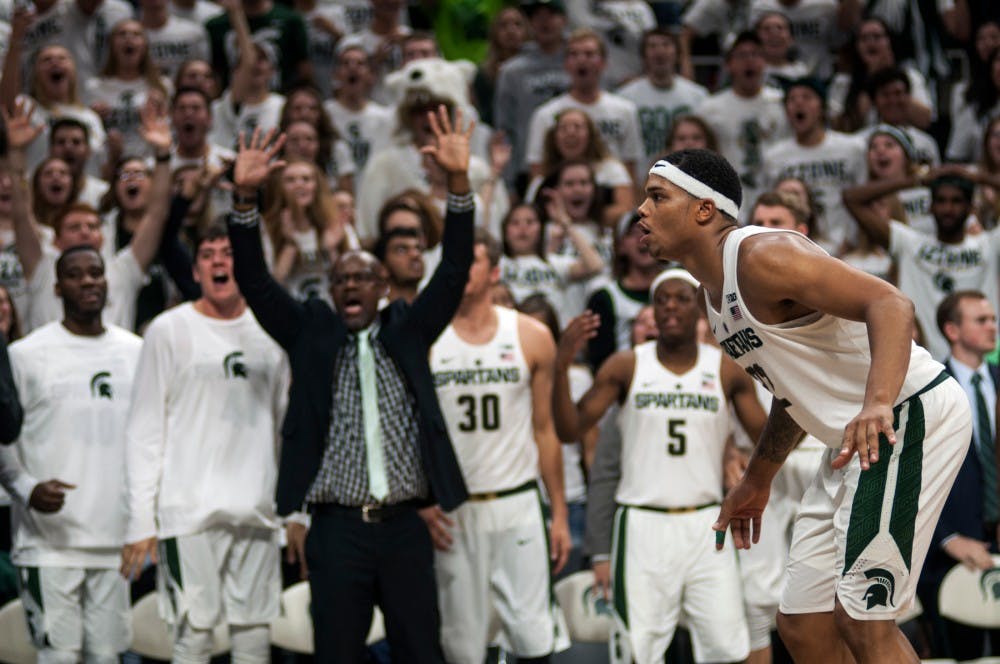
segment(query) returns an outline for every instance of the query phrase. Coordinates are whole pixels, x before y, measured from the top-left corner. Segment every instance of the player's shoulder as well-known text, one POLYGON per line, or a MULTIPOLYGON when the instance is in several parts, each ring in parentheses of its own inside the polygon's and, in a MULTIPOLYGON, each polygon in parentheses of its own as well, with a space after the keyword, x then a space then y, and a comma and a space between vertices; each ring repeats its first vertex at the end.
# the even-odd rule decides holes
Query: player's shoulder
POLYGON ((801 234, 793 231, 761 229, 761 231, 749 234, 742 238, 738 251, 738 257, 741 273, 749 270, 754 273, 769 274, 781 273, 797 260, 812 260, 814 256, 828 256, 820 247, 801 234))

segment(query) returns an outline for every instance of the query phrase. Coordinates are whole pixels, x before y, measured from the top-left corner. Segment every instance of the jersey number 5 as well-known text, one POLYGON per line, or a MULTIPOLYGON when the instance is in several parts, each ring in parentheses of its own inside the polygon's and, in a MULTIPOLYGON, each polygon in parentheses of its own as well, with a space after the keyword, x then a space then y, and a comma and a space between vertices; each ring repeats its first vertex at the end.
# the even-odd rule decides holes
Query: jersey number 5
POLYGON ((667 444, 667 451, 669 455, 680 456, 686 454, 686 435, 683 429, 687 421, 680 419, 670 419, 667 424, 668 434, 669 440, 667 444))
POLYGON ((499 402, 499 396, 495 394, 484 394, 478 404, 475 395, 463 395, 458 397, 457 404, 465 409, 464 420, 457 425, 461 432, 473 432, 480 428, 485 431, 494 431, 499 429, 500 425, 499 402))

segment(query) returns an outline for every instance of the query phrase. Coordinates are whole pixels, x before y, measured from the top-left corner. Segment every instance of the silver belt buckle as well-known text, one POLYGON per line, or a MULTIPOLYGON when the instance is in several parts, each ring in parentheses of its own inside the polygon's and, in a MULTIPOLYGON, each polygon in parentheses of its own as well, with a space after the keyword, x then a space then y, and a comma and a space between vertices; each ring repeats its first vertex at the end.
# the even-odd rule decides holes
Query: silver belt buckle
POLYGON ((372 513, 377 507, 373 505, 363 505, 361 509, 362 515, 362 521, 366 523, 376 523, 380 520, 372 513))

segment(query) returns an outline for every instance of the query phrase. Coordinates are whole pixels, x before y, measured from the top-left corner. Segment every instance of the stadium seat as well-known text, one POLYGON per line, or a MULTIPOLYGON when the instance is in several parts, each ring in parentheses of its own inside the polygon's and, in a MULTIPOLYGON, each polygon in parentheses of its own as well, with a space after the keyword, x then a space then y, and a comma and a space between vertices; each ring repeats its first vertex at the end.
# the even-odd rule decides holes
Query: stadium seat
POLYGON ((938 599, 940 615, 953 621, 975 627, 990 629, 1000 628, 1000 555, 993 555, 994 567, 988 570, 970 570, 960 564, 952 568, 945 576, 940 586, 938 599))
POLYGON ((573 642, 592 643, 606 643, 613 627, 610 605, 599 594, 594 588, 594 575, 590 570, 575 573, 558 581, 554 588, 557 599, 565 615, 570 636, 573 642))
MULTIPOLYGON (((164 661, 171 661, 173 645, 170 627, 160 616, 158 605, 158 596, 155 591, 141 598, 132 608, 133 635, 131 651, 148 658, 164 661)), ((227 624, 216 625, 213 635, 213 657, 229 652, 230 644, 227 624)))
MULTIPOLYGON (((281 597, 281 614, 271 623, 271 637, 273 645, 288 651, 300 654, 313 654, 313 628, 310 612, 311 593, 308 582, 300 582, 284 590, 281 597)), ((384 620, 380 610, 376 607, 374 611, 372 624, 366 642, 372 644, 385 638, 384 620)))
POLYGON ((0 608, 0 662, 7 664, 35 664, 37 655, 36 650, 31 642, 27 627, 26 617, 20 600, 13 600, 0 608))

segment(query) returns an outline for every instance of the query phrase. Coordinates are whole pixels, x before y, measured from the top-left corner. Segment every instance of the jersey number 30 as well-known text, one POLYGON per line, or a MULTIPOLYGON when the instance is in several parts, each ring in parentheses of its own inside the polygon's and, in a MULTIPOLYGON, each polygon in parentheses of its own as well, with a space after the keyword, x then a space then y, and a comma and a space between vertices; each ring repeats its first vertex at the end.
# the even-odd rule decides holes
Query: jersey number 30
POLYGON ((463 432, 471 432, 481 429, 485 431, 494 431, 500 429, 499 396, 495 394, 486 394, 481 397, 478 404, 475 395, 462 395, 457 398, 458 405, 465 409, 464 418, 458 425, 458 429, 463 432))
POLYGON ((680 419, 669 419, 667 425, 668 436, 667 451, 669 455, 680 456, 686 454, 686 435, 683 429, 687 421, 680 419))

